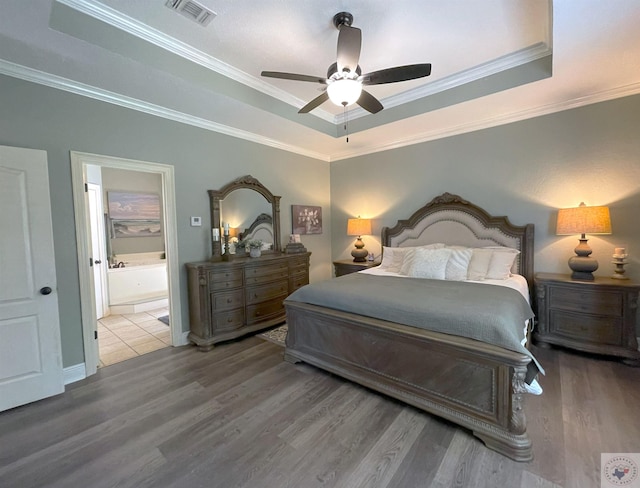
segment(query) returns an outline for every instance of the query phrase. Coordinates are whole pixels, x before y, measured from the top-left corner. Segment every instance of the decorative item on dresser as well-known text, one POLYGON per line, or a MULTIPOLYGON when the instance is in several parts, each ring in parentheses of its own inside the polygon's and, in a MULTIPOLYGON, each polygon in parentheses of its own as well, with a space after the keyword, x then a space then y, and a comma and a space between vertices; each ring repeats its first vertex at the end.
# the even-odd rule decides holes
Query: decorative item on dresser
POLYGON ((210 350, 215 343, 232 339, 284 322, 285 316, 283 301, 289 294, 309 282, 309 253, 285 254, 281 251, 279 196, 275 196, 255 178, 248 175, 239 178, 226 185, 220 190, 209 190, 212 230, 212 258, 205 262, 187 263, 189 299, 190 332, 188 338, 203 351, 210 350), (255 249, 261 252, 261 257, 251 257, 244 251, 233 254, 229 245, 230 218, 236 218, 245 222, 253 222, 239 237, 244 240, 262 244, 255 249), (258 217, 254 218, 256 207, 253 191, 262 195, 270 208, 267 214, 262 207, 257 211, 258 217), (225 254, 223 255, 220 239, 223 211, 223 203, 225 199, 225 223, 222 234, 225 238, 225 254), (238 217, 242 212, 243 203, 251 209, 242 218, 238 217), (229 195, 239 190, 252 190, 247 193, 229 195), (264 238, 271 239, 270 243, 264 242, 264 238))
POLYGON ((640 366, 640 356, 636 336, 636 322, 640 285, 625 280, 597 277, 592 281, 575 281, 567 274, 537 273, 535 279, 538 310, 538 325, 534 333, 535 342, 543 347, 552 344, 593 353, 621 357, 624 363, 634 366, 640 366))
POLYGON ((352 260, 338 260, 333 262, 335 272, 335 276, 337 277, 356 272, 366 269, 372 268, 380 265, 380 261, 375 261, 355 262, 352 260))
POLYGON ((614 273, 611 278, 619 280, 625 280, 630 279, 624 275, 625 271, 624 266, 629 263, 627 262, 628 255, 625 247, 615 247, 614 251, 612 264, 615 266, 614 273))

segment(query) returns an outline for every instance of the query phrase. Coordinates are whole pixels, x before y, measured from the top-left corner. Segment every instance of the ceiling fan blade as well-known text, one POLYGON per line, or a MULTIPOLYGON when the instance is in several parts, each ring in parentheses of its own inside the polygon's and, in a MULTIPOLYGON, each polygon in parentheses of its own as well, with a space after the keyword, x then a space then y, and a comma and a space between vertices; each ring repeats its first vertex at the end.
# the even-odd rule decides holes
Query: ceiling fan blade
POLYGON ((383 105, 372 95, 363 89, 359 98, 356 103, 366 110, 373 114, 377 113, 383 109, 383 105))
POLYGON ((262 71, 260 76, 275 78, 291 80, 298 81, 311 82, 315 83, 326 84, 327 82, 326 78, 315 76, 298 74, 290 73, 267 71, 262 71))
POLYGON ((312 100, 299 110, 298 113, 307 113, 320 105, 329 99, 329 94, 325 91, 320 95, 312 100))
POLYGON ((398 82, 411 80, 423 77, 429 76, 431 72, 431 63, 426 63, 424 64, 418 64, 394 67, 364 74, 359 79, 362 81, 363 85, 375 85, 398 82))
POLYGON ((361 49, 361 30, 357 28, 347 26, 343 24, 339 28, 339 33, 337 47, 337 63, 338 71, 344 71, 355 72, 358 65, 361 49))

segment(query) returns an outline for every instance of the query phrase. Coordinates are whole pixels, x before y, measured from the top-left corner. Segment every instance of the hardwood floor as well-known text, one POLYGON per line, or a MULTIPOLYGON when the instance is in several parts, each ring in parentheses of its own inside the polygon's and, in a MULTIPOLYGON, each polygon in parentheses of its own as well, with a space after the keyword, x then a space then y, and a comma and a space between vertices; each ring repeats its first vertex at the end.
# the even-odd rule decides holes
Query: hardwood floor
POLYGON ((476 488, 559 487, 599 487, 600 452, 640 452, 640 370, 616 362, 555 350, 533 350, 548 374, 540 380, 545 392, 541 397, 526 397, 526 411, 536 459, 530 463, 516 463, 490 450, 468 432, 439 419, 304 364, 292 365, 282 361, 283 348, 255 336, 220 346, 205 354, 192 347, 168 348, 100 369, 96 375, 69 386, 63 395, 0 413, 0 487, 259 487, 263 488, 350 487, 472 487, 476 488))

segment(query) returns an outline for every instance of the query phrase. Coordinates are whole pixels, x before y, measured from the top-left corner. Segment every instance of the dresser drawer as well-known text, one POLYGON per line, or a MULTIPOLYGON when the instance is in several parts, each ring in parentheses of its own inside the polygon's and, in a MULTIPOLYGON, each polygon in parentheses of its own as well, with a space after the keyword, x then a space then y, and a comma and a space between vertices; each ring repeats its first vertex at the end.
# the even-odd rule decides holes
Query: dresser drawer
POLYGON ((246 291, 246 304, 248 305, 255 304, 273 299, 274 298, 284 295, 286 297, 288 294, 288 281, 282 280, 278 282, 265 285, 248 287, 246 291))
POLYGON ((284 318, 285 312, 283 302, 287 295, 285 294, 271 301, 249 306, 247 308, 247 324, 250 325, 269 318, 274 318, 280 315, 284 318))
POLYGON ((623 324, 621 318, 608 317, 567 312, 558 310, 550 310, 550 333, 571 338, 579 337, 583 341, 590 342, 596 344, 605 344, 618 346, 623 344, 623 324))
POLYGON ((241 287, 243 282, 242 271, 241 269, 230 269, 224 271, 218 270, 209 272, 209 286, 210 290, 221 290, 239 287, 241 287))
POLYGON ((242 289, 225 292, 218 292, 213 294, 211 300, 213 309, 215 312, 237 308, 244 306, 244 293, 242 289))
POLYGON ((308 273, 305 272, 294 275, 290 277, 290 291, 291 293, 301 287, 309 283, 308 273))
POLYGON ((578 290, 574 288, 549 287, 549 308, 611 316, 621 317, 623 313, 623 307, 622 296, 620 293, 602 290, 578 290))
POLYGON ((294 258, 290 260, 289 266, 291 273, 306 272, 308 268, 308 260, 307 256, 302 258, 294 258))
POLYGON ((215 332, 221 332, 235 330, 242 328, 244 324, 244 309, 240 308, 232 311, 212 314, 213 327, 215 332))
POLYGON ((285 278, 287 278, 289 271, 287 262, 281 262, 259 267, 247 267, 245 270, 245 279, 247 285, 258 284, 285 278))

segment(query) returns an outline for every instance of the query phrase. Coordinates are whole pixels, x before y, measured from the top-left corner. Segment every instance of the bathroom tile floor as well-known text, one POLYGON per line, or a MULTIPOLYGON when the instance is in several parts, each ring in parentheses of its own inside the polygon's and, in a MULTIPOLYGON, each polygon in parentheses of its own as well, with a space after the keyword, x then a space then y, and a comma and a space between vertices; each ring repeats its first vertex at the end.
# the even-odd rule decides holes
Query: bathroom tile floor
POLYGON ((98 320, 99 367, 103 367, 160 349, 171 345, 170 327, 156 319, 169 313, 167 307, 140 313, 118 315, 110 315, 98 320))

